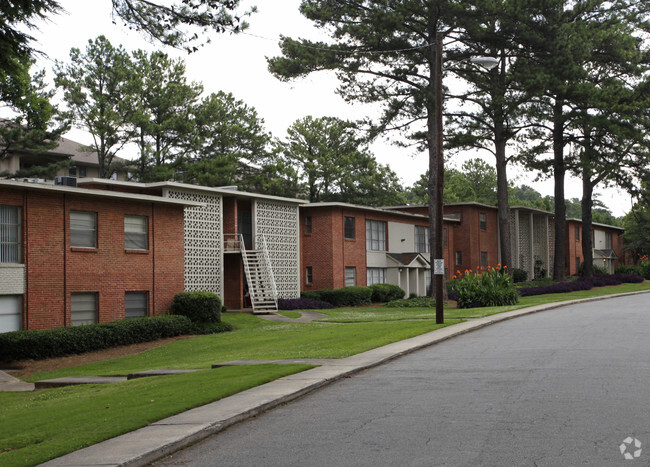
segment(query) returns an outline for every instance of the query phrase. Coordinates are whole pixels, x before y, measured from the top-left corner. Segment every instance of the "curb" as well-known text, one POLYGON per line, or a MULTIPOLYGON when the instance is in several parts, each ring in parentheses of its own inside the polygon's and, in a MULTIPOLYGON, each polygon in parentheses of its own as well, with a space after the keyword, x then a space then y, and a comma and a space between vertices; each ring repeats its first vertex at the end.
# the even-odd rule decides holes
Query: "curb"
POLYGON ((48 467, 79 466, 144 466, 219 432, 233 425, 303 396, 326 385, 385 363, 416 351, 500 322, 535 313, 588 302, 650 293, 650 290, 617 294, 539 305, 466 321, 341 359, 325 365, 279 379, 164 419, 132 432, 93 445, 41 464, 48 467))

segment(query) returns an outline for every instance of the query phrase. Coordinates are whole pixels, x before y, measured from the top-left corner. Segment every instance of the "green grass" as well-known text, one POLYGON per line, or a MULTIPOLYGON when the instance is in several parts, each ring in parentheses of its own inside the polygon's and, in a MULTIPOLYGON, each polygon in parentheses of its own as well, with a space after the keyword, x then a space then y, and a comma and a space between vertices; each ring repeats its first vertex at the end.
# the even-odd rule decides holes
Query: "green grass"
MULTIPOLYGON (((77 386, 26 393, 0 393, 0 466, 33 465, 146 425, 151 422, 311 367, 303 365, 264 365, 229 367, 188 374, 145 378, 114 384, 77 386)), ((33 374, 30 381, 69 376, 125 375, 132 372, 163 368, 192 368, 207 369, 214 363, 239 359, 251 360, 305 358, 341 358, 431 331, 467 318, 475 318, 540 304, 642 290, 650 290, 650 281, 640 284, 627 284, 570 293, 523 297, 517 305, 491 308, 458 309, 445 307, 445 325, 435 325, 435 308, 401 308, 367 307, 318 310, 328 316, 312 323, 287 323, 266 321, 250 314, 224 313, 223 320, 235 326, 235 331, 175 341, 143 353, 113 360, 33 374)))
POLYGON ((283 310, 285 311, 280 311, 277 313, 288 318, 292 319, 296 319, 301 317, 302 315, 301 313, 293 311, 289 311, 283 310))
POLYGON ((186 374, 135 379, 121 383, 74 386, 24 393, 0 393, 0 466, 24 466, 35 465, 67 453, 145 426, 152 422, 210 402, 281 377, 308 369, 310 365, 263 365, 227 367, 186 374))

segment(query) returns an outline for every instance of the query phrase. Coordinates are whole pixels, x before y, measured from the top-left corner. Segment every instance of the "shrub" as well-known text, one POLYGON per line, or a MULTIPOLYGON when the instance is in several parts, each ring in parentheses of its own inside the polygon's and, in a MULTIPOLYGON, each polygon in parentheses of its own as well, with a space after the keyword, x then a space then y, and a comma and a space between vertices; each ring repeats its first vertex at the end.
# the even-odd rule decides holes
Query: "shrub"
POLYGON ((539 287, 528 287, 520 288, 519 291, 520 296, 530 296, 557 293, 564 293, 582 290, 590 290, 592 287, 592 283, 588 281, 579 280, 577 281, 563 282, 555 283, 551 285, 539 287))
POLYGON ((508 274, 504 274, 495 269, 490 268, 476 273, 468 273, 456 281, 455 287, 457 304, 458 308, 467 308, 478 307, 511 305, 517 303, 519 295, 513 285, 512 279, 508 274))
POLYGON ((616 267, 615 272, 617 274, 636 274, 642 276, 643 276, 643 271, 641 266, 633 265, 620 265, 616 267))
POLYGON ((388 302, 394 300, 402 299, 406 293, 403 289, 396 285, 383 283, 385 284, 375 284, 369 287, 372 289, 372 293, 371 302, 388 302))
POLYGON ((195 292, 182 292, 175 295, 173 301, 171 314, 187 316, 193 323, 212 323, 221 321, 221 302, 219 298, 215 293, 193 291, 195 292))
POLYGON ((372 290, 370 287, 360 286, 351 286, 338 289, 324 289, 316 291, 308 291, 301 294, 304 298, 310 298, 316 300, 321 300, 338 307, 347 306, 355 306, 371 304, 372 290))
POLYGON ((0 361, 8 362, 24 359, 43 359, 83 353, 117 346, 150 341, 168 337, 194 333, 196 329, 188 317, 182 316, 165 315, 155 317, 137 318, 105 323, 45 330, 16 331, 5 333, 0 333, 0 361))
POLYGON ((614 276, 623 283, 640 283, 644 281, 644 277, 643 276, 639 274, 634 274, 618 273, 614 275, 614 276))
POLYGON ((528 276, 528 272, 524 270, 518 268, 514 268, 513 270, 512 268, 512 279, 514 283, 523 282, 527 280, 528 276))
POLYGON ((317 300, 303 297, 304 298, 284 299, 278 299, 278 309, 282 310, 315 309, 328 309, 333 308, 333 304, 321 300, 317 300))
POLYGON ((390 301, 383 306, 388 307, 405 308, 428 307, 430 308, 435 307, 435 299, 431 297, 412 297, 407 299, 399 299, 390 301))

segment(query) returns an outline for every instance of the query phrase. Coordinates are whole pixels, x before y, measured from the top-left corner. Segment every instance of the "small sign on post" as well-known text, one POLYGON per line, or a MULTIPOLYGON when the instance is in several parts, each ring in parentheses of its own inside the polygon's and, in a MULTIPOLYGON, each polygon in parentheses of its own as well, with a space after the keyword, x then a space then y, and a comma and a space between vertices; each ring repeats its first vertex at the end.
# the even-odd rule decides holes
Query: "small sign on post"
POLYGON ((433 267, 433 271, 434 275, 444 275, 444 259, 434 259, 433 267))

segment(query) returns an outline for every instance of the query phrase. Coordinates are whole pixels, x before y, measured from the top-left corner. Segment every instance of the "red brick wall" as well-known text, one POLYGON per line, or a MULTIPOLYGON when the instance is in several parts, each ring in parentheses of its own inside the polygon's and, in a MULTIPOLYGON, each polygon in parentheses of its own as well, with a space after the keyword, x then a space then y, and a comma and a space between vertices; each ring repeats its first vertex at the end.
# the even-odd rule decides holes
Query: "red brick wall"
POLYGON ((566 271, 568 275, 575 275, 579 272, 576 266, 576 257, 580 258, 580 263, 584 263, 584 258, 582 250, 582 241, 581 222, 568 220, 566 227, 566 271), (580 231, 580 235, 576 241, 576 230, 580 231))
POLYGON ((497 212, 495 208, 486 207, 469 204, 467 205, 457 205, 445 206, 444 213, 448 215, 459 213, 461 217, 461 222, 452 228, 453 236, 453 252, 451 252, 450 260, 454 273, 459 269, 462 273, 467 269, 475 270, 481 263, 481 252, 487 252, 489 266, 495 267, 499 263, 498 248, 498 227, 497 212), (480 213, 486 213, 486 230, 480 230, 480 213), (455 251, 462 251, 462 265, 456 265, 455 251))
POLYGON ((71 193, 6 190, 0 189, 0 199, 6 204, 19 204, 23 206, 24 261, 26 269, 26 293, 24 299, 24 329, 44 329, 70 325, 70 294, 77 292, 98 292, 98 307, 99 323, 124 318, 125 291, 149 292, 149 315, 165 313, 170 309, 174 294, 184 290, 184 244, 183 207, 159 205, 135 200, 120 200, 86 197, 71 193), (97 249, 70 248, 69 215, 71 210, 97 212, 97 249), (124 215, 139 215, 148 217, 149 242, 147 251, 128 251, 124 249, 124 215))
POLYGON ((301 270, 301 290, 315 290, 333 287, 334 279, 334 264, 339 268, 341 263, 340 242, 337 254, 335 239, 334 220, 330 209, 304 209, 300 207, 301 270), (305 233, 305 216, 312 216, 312 234, 305 233), (306 284, 306 267, 312 267, 313 284, 306 284))

